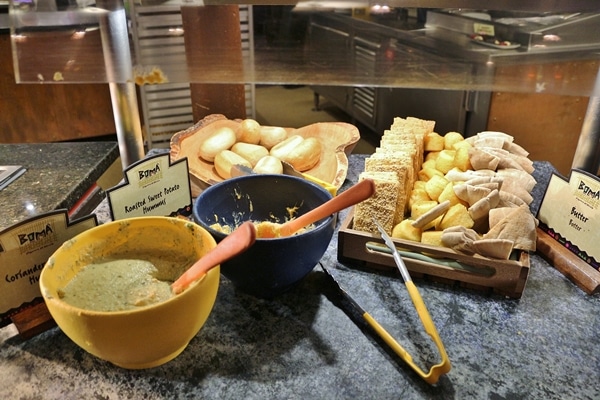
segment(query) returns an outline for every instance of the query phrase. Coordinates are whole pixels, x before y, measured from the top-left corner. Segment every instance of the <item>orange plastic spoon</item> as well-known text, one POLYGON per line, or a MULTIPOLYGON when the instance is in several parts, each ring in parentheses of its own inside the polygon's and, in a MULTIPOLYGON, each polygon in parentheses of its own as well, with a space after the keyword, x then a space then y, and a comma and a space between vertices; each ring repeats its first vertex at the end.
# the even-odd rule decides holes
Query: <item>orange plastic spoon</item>
POLYGON ((256 235, 256 228, 252 222, 247 221, 227 236, 214 248, 198 260, 171 285, 172 290, 174 294, 178 294, 185 290, 190 284, 204 275, 211 269, 225 261, 243 252, 255 243, 256 235))
POLYGON ((317 221, 353 205, 365 200, 373 195, 375 191, 375 185, 372 179, 364 179, 350 188, 310 211, 296 218, 281 224, 268 221, 260 222, 257 226, 257 234, 259 238, 273 238, 291 236, 299 230, 317 221))

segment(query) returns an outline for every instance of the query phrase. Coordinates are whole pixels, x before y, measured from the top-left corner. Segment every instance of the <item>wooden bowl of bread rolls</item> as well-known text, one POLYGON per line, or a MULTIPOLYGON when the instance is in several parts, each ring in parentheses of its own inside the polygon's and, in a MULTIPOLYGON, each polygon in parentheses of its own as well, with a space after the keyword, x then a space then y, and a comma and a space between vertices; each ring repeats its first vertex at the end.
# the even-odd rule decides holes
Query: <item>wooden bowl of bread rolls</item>
POLYGON ((300 128, 291 128, 263 126, 253 119, 230 119, 220 114, 213 114, 204 118, 189 128, 173 135, 170 144, 170 154, 172 162, 187 157, 192 187, 192 194, 195 198, 207 186, 231 178, 231 167, 236 164, 243 165, 257 173, 282 173, 281 161, 285 161, 292 165, 296 170, 331 184, 339 189, 345 180, 348 167, 348 157, 360 138, 359 130, 352 124, 337 122, 314 123, 300 128))

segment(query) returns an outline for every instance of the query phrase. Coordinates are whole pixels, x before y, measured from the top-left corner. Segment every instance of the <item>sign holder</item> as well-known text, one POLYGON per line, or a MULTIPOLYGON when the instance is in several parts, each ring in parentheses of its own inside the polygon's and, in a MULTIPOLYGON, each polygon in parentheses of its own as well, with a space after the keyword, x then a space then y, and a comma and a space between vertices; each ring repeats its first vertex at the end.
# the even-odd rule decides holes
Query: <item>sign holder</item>
POLYGON ((54 327, 56 324, 49 312, 44 302, 40 302, 28 308, 24 309, 11 317, 11 320, 17 329, 21 338, 28 339, 54 327))
POLYGON ((16 327, 21 337, 25 339, 32 337, 56 325, 43 300, 39 287, 39 278, 41 271, 52 254, 66 241, 86 230, 99 225, 95 215, 88 216, 69 222, 68 210, 64 209, 46 213, 24 220, 0 232, 0 271, 3 278, 0 282, 0 327, 13 323, 16 327))
POLYGON ((192 199, 187 158, 183 158, 171 163, 169 154, 160 154, 150 156, 131 165, 124 171, 125 179, 123 183, 107 190, 107 195, 112 221, 126 218, 146 216, 180 216, 189 217, 192 213, 192 199))
MULTIPOLYGON (((13 323, 22 338, 27 339, 51 328, 56 325, 46 306, 39 289, 39 274, 50 257, 63 243, 84 231, 98 225, 97 216, 93 214, 70 222, 67 210, 57 210, 52 212, 44 213, 18 223, 0 232, 0 271, 4 279, 0 280, 0 327, 13 323)), ((107 195, 112 220, 143 216, 178 216, 189 217, 192 212, 192 200, 187 158, 171 163, 168 153, 148 157, 135 163, 125 170, 125 182, 108 190, 107 195)))
POLYGON ((573 169, 568 180, 557 174, 553 174, 550 180, 540 207, 537 217, 539 221, 537 245, 537 251, 565 276, 587 293, 591 295, 600 292, 600 249, 597 245, 600 222, 600 179, 590 173, 577 169, 573 169))

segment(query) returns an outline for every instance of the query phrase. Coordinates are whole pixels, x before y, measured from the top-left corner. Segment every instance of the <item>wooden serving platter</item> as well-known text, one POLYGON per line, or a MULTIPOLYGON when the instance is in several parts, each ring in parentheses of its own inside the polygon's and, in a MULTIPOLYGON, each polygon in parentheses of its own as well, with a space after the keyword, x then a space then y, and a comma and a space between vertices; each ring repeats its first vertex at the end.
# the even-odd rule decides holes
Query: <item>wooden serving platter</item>
MULTIPOLYGON (((316 166, 309 170, 303 172, 333 185, 339 189, 346 178, 348 167, 348 156, 351 152, 360 138, 360 133, 357 127, 351 124, 339 122, 324 122, 311 124, 300 128, 283 128, 288 131, 288 135, 296 134, 306 137, 317 137, 321 143, 322 149, 320 160, 316 166)), ((201 190, 212 184, 223 180, 216 172, 213 163, 205 161, 198 156, 198 150, 202 142, 213 133, 222 127, 229 127, 236 130, 242 120, 231 120, 220 114, 211 114, 184 131, 177 132, 171 139, 170 157, 172 161, 187 157, 192 187, 192 195, 197 196, 201 190)))
MULTIPOLYGON (((485 292, 490 292, 517 299, 521 297, 525 287, 529 272, 529 252, 519 251, 515 253, 515 259, 507 260, 500 260, 483 257, 478 255, 470 256, 458 253, 450 249, 436 246, 426 245, 416 242, 398 239, 393 239, 405 263, 413 278, 429 279, 437 282, 485 292)), ((351 210, 342 224, 338 233, 338 260, 349 265, 378 269, 393 269, 397 268, 391 253, 386 253, 384 241, 377 235, 352 229, 353 214, 351 210)))

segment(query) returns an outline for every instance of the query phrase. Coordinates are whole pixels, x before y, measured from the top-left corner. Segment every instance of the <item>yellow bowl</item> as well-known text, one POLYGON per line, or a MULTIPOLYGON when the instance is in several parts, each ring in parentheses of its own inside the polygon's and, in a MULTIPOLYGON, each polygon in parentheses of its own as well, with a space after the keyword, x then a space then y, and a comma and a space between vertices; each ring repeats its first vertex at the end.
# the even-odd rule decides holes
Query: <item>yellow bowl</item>
POLYGON ((127 311, 103 312, 86 310, 72 306, 61 299, 59 293, 82 268, 92 262, 107 258, 126 258, 133 252, 137 255, 148 254, 175 259, 197 259, 216 246, 216 242, 208 232, 194 223, 182 219, 163 217, 140 217, 111 222, 88 230, 63 244, 49 259, 40 276, 41 293, 52 316, 62 331, 79 346, 88 352, 123 368, 136 369, 156 367, 171 360, 180 354, 205 323, 214 305, 219 285, 220 267, 213 268, 206 276, 193 284, 182 293, 164 302, 127 311))

